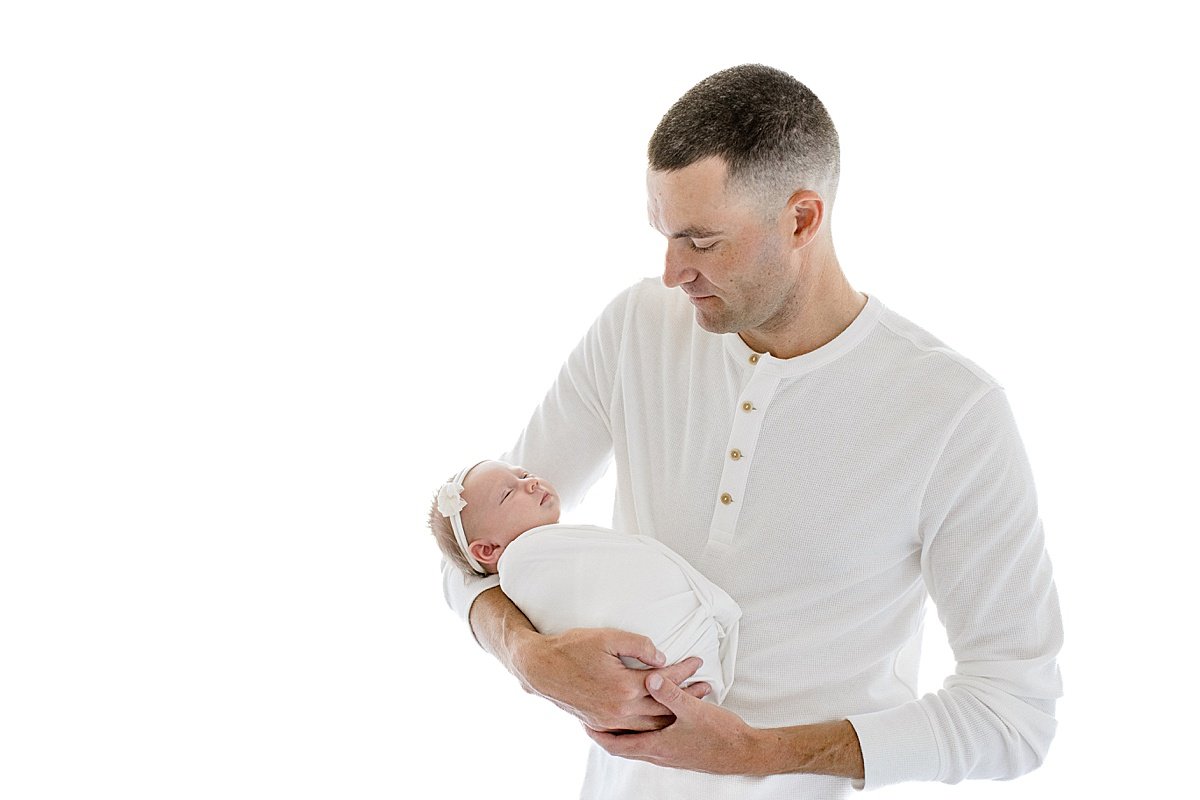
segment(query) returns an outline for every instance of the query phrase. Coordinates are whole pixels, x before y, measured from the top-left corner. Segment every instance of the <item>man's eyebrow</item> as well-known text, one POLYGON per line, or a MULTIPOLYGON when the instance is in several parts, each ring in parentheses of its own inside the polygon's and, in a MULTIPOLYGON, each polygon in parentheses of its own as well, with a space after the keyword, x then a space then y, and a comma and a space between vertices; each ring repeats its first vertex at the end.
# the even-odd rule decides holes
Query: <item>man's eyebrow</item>
POLYGON ((721 231, 700 227, 689 227, 670 235, 671 239, 689 238, 700 239, 710 238, 721 234, 721 231))

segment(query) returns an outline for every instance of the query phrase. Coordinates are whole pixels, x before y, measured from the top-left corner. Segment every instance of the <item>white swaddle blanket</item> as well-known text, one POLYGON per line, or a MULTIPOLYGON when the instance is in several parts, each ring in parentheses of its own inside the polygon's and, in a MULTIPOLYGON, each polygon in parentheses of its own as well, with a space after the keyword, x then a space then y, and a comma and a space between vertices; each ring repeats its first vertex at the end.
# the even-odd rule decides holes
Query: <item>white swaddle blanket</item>
MULTIPOLYGON (((706 698, 721 703, 733 681, 740 609, 736 602, 675 552, 651 537, 620 533, 598 526, 555 524, 533 528, 506 546, 497 565, 502 589, 541 633, 552 634, 579 627, 612 627, 650 637, 670 665, 692 655, 702 657, 704 665, 687 683, 707 681, 713 690, 706 698)), ((634 659, 623 659, 628 666, 646 668, 634 659)))

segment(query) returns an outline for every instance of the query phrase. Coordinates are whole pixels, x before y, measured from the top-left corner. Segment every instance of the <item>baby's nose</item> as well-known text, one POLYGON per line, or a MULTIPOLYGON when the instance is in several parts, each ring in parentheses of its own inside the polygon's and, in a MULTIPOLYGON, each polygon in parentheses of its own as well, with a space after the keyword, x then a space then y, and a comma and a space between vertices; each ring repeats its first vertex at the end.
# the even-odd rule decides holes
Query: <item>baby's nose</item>
POLYGON ((539 487, 539 482, 537 478, 531 476, 526 479, 527 483, 526 488, 527 491, 532 492, 536 491, 539 487))

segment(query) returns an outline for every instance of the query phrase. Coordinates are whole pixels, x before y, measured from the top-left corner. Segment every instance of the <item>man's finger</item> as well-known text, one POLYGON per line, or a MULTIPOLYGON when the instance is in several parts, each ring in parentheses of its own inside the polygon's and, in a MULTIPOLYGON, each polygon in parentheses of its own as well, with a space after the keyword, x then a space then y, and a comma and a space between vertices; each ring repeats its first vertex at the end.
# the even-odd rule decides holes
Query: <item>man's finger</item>
POLYGON ((597 731, 584 726, 586 734, 606 751, 613 755, 629 758, 645 758, 644 752, 651 741, 647 737, 655 734, 639 733, 617 734, 597 731))
POLYGON ((711 686, 705 682, 697 682, 681 688, 683 691, 695 698, 702 699, 711 692, 711 686))
POLYGON ((657 672, 676 685, 683 683, 697 672, 703 664, 703 660, 698 657, 693 656, 683 660, 676 664, 669 666, 657 672))
POLYGON ((624 734, 653 732, 666 728, 676 720, 675 715, 667 714, 666 715, 644 716, 631 717, 623 719, 619 727, 612 728, 602 727, 593 727, 585 721, 581 720, 585 727, 599 732, 624 734))
POLYGON ((608 649, 613 655, 634 658, 651 667, 662 667, 665 663, 665 657, 648 637, 613 629, 607 643, 608 649))
POLYGON ((699 702, 695 698, 683 691, 674 683, 666 679, 660 671, 651 674, 646 680, 646 686, 653 698, 669 709, 678 717, 687 710, 689 704, 699 702))

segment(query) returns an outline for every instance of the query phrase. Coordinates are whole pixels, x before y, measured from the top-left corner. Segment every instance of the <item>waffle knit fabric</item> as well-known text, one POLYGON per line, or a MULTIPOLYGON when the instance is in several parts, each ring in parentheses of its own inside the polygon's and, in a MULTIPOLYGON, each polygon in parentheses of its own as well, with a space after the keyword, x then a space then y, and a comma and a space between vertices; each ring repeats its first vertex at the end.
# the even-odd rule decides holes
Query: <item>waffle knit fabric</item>
MULTIPOLYGON (((721 703, 734 681, 739 607, 726 593, 656 539, 589 525, 549 524, 525 532, 505 548, 498 563, 501 588, 542 634, 557 634, 573 628, 612 627, 651 638, 670 664, 695 655, 705 663, 687 682, 707 682, 712 692, 704 700, 721 703)), ((638 660, 621 657, 627 667, 646 668, 638 660)))
MULTIPOLYGON (((1017 777, 1042 763, 1055 730, 1054 705, 1062 690, 1056 658, 1062 639, 1062 625, 1030 468, 1003 389, 981 369, 871 296, 854 322, 833 341, 807 354, 784 360, 753 352, 737 334, 712 334, 697 326, 685 296, 647 278, 612 301, 577 346, 515 445, 502 459, 544 475, 558 487, 565 509, 574 506, 613 462, 617 481, 613 528, 658 538, 726 592, 742 607, 736 680, 723 705, 755 727, 778 727, 849 718, 863 747, 866 781, 795 774, 753 778, 673 770, 610 756, 591 745, 583 798, 831 798, 902 781, 1017 777), (925 597, 932 598, 958 664, 940 691, 918 698, 916 689, 925 597)), ((498 580, 469 578, 443 565, 446 600, 466 620, 474 598, 498 580)))

